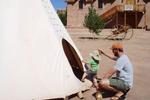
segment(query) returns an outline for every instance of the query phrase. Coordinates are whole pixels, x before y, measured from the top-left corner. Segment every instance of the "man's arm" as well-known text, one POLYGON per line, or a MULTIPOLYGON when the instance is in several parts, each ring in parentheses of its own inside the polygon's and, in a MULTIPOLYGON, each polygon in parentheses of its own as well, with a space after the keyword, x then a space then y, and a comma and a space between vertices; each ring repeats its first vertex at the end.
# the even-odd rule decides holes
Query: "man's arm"
POLYGON ((117 57, 113 57, 108 55, 101 50, 99 48, 99 51, 98 49, 99 53, 104 55, 110 59, 116 61, 117 59, 117 57))
POLYGON ((117 72, 117 69, 114 67, 110 69, 103 77, 103 79, 108 79, 114 74, 117 72))
POLYGON ((116 61, 117 59, 117 57, 113 57, 108 55, 105 53, 102 54, 104 55, 112 60, 116 61))

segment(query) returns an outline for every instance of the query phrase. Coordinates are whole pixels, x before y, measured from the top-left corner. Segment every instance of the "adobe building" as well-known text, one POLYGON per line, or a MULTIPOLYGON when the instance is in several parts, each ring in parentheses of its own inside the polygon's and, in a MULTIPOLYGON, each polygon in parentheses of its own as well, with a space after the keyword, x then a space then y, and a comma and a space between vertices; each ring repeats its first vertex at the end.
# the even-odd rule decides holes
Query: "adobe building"
POLYGON ((85 16, 86 16, 88 12, 88 8, 92 5, 103 20, 104 20, 106 27, 110 28, 118 24, 125 25, 129 25, 133 28, 146 28, 150 29, 150 0, 67 0, 67 27, 70 28, 84 28, 83 24, 85 16))

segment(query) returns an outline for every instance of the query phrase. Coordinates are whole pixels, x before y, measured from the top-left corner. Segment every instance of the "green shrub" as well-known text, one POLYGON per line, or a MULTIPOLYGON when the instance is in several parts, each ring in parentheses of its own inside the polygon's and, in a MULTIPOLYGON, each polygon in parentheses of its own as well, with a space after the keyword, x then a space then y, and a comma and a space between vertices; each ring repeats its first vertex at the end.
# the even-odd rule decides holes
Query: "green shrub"
POLYGON ((57 12, 59 17, 65 27, 67 24, 67 11, 63 12, 60 11, 59 13, 59 11, 57 12))
POLYGON ((100 17, 96 12, 96 10, 92 7, 90 7, 87 15, 85 16, 84 23, 83 25, 89 29, 89 31, 98 35, 99 35, 99 31, 100 33, 101 31, 104 27, 104 23, 102 19, 100 17))

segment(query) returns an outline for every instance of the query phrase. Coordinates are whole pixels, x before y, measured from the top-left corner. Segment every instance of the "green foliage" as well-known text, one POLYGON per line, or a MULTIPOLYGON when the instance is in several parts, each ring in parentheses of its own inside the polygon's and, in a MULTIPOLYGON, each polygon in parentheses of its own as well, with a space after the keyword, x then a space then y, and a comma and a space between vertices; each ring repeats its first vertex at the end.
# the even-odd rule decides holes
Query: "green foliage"
POLYGON ((103 21, 100 17, 96 12, 96 10, 92 7, 90 7, 89 10, 88 14, 85 16, 84 23, 83 25, 89 29, 89 31, 98 35, 99 35, 99 31, 100 33, 101 31, 104 27, 105 26, 103 21))
POLYGON ((65 27, 67 24, 67 11, 63 12, 58 12, 60 11, 57 12, 59 17, 65 27))

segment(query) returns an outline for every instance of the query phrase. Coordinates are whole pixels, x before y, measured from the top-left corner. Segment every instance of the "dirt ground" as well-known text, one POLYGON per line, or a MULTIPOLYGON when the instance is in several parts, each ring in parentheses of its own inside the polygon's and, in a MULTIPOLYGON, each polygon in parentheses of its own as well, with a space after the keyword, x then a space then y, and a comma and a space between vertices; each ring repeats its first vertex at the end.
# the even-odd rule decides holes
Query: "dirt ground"
MULTIPOLYGON (((134 35, 132 39, 130 40, 106 40, 102 38, 96 39, 92 40, 94 39, 80 38, 83 37, 87 37, 90 35, 80 32, 70 32, 70 34, 73 40, 80 51, 84 59, 88 59, 90 57, 88 56, 91 51, 96 50, 99 48, 103 50, 104 52, 109 54, 112 55, 112 53, 110 49, 109 49, 114 42, 121 42, 123 43, 125 52, 129 57, 132 62, 134 69, 134 83, 133 87, 129 92, 127 96, 126 100, 150 100, 150 87, 149 89, 150 83, 150 41, 150 31, 146 31, 141 29, 137 30, 134 30, 134 35)), ((99 78, 102 74, 106 73, 109 68, 112 67, 115 62, 113 61, 112 61, 104 56, 102 56, 102 59, 100 68, 99 73, 98 72, 99 78)), ((95 89, 93 88, 88 91, 84 92, 84 94, 85 100, 95 100, 95 99, 92 95, 95 91, 95 89)), ((101 35, 100 37, 106 36, 105 35, 110 33, 110 30, 104 30, 100 33, 101 35)), ((78 100, 80 99, 76 96, 72 98, 70 99, 72 100, 78 100)), ((109 98, 107 98, 103 100, 109 100, 109 98)))

